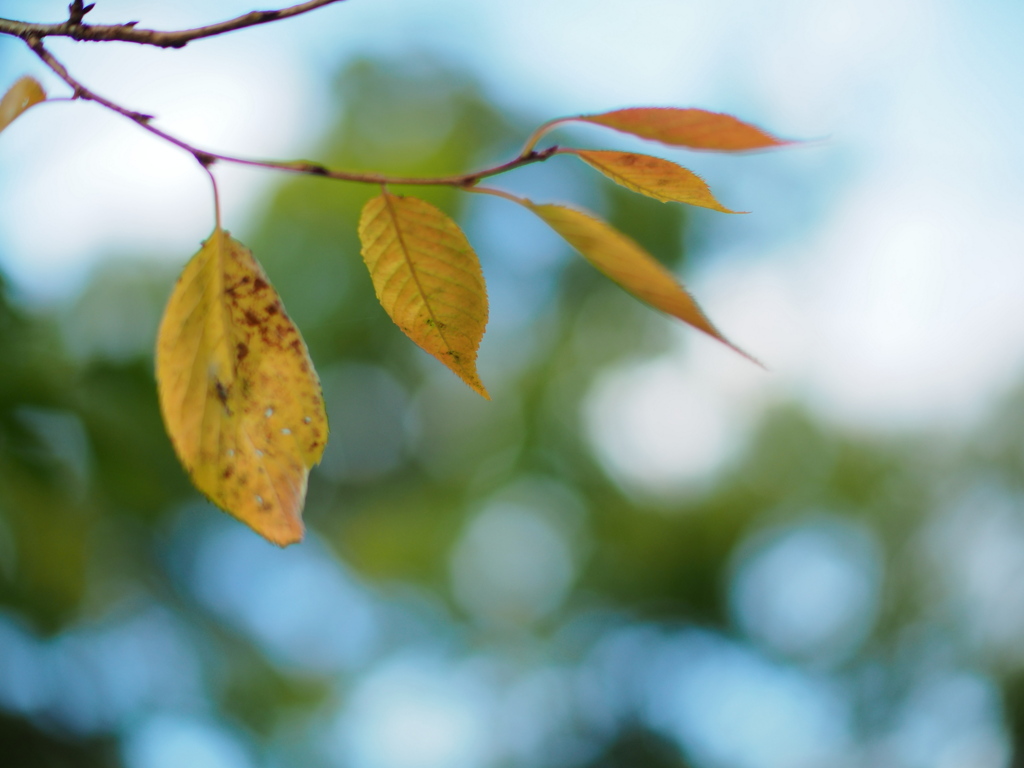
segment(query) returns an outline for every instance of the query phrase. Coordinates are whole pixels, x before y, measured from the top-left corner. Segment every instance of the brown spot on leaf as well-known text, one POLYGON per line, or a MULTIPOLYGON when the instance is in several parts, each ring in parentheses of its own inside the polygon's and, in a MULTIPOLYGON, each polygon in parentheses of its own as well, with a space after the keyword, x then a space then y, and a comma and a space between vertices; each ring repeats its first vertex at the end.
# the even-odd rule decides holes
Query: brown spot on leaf
POLYGON ((249 282, 249 277, 246 276, 240 279, 239 282, 234 285, 225 288, 225 293, 230 296, 234 298, 235 294, 239 287, 244 285, 249 282))
POLYGON ((226 479, 230 478, 233 473, 233 466, 229 466, 224 469, 222 477, 226 479))
POLYGON ((261 278, 257 276, 254 281, 253 286, 253 291, 256 292, 264 290, 268 287, 268 283, 261 278))
POLYGON ((250 310, 245 310, 244 315, 244 320, 247 325, 252 326, 257 326, 261 325, 260 319, 250 310))
POLYGON ((279 306, 275 303, 266 306, 266 310, 269 315, 275 315, 279 310, 279 306))
POLYGON ((248 354, 249 350, 247 345, 240 341, 237 345, 237 359, 240 363, 248 354))

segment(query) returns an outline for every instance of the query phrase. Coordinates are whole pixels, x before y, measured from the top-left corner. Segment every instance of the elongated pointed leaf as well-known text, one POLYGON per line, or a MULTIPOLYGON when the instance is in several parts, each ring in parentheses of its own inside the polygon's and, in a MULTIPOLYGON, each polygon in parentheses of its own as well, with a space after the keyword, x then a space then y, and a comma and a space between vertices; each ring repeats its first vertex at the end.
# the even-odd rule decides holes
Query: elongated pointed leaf
POLYGON ((477 257, 460 228, 442 211, 420 199, 385 192, 367 203, 362 212, 359 228, 363 256, 368 268, 380 303, 403 332, 422 348, 444 363, 468 385, 484 397, 489 398, 476 370, 477 351, 487 323, 488 309, 485 284, 477 257))
POLYGON ((186 266, 170 298, 159 330, 156 363, 159 397, 165 424, 175 449, 196 487, 214 503, 281 547, 299 541, 304 533, 301 518, 309 469, 321 459, 328 431, 320 384, 299 331, 286 314, 279 297, 249 250, 218 228, 186 266))
POLYGON ((526 200, 518 200, 548 224, 594 266, 634 296, 648 304, 687 323, 720 341, 749 359, 756 361, 724 337, 707 317, 693 298, 665 267, 633 240, 604 222, 591 215, 563 206, 547 204, 539 205, 526 200))
POLYGON ((724 207, 717 201, 704 181, 691 171, 665 159, 639 154, 614 151, 586 150, 568 150, 617 183, 633 191, 664 202, 679 202, 707 208, 726 213, 737 213, 724 207))
POLYGON ((44 89, 38 81, 31 77, 25 76, 16 81, 0 100, 0 131, 4 130, 19 116, 30 107, 45 100, 46 96, 44 89))
POLYGON ((754 126, 729 115, 691 108, 629 108, 593 115, 585 115, 574 119, 601 125, 646 139, 654 140, 668 145, 688 147, 694 149, 733 152, 767 148, 791 143, 777 138, 754 126))

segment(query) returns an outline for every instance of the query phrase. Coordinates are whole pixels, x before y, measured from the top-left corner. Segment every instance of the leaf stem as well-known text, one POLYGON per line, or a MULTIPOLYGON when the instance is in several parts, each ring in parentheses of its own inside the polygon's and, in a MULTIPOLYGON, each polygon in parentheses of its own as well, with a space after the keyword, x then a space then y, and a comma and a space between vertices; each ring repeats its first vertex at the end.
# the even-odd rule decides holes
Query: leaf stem
POLYGON ((525 157, 533 153, 537 144, 545 134, 562 123, 569 121, 575 118, 557 118, 544 123, 535 130, 529 137, 520 153, 519 157, 525 157))
POLYGON ((216 179, 211 168, 211 164, 203 164, 203 167, 210 179, 212 187, 215 217, 215 230, 220 231, 222 227, 221 211, 221 207, 219 191, 216 179))
POLYGON ((527 205, 528 201, 524 198, 521 198, 505 191, 488 187, 475 187, 465 190, 469 192, 489 195, 499 197, 521 205, 527 205))

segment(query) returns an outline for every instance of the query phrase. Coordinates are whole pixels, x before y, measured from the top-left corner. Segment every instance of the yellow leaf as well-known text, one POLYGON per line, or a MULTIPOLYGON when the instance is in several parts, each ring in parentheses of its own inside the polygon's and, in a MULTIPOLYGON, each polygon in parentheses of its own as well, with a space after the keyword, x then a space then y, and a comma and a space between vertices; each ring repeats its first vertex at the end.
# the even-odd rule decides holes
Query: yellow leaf
POLYGON ((309 469, 320 460, 329 433, 320 385, 301 335, 285 312, 279 297, 249 250, 218 228, 184 269, 168 303, 158 334, 156 368, 161 409, 173 446, 196 487, 214 503, 242 521, 280 547, 302 540, 301 514, 309 469))
POLYGON ((652 306, 685 322, 718 340, 756 363, 760 363, 726 339, 710 321, 693 298, 665 267, 633 240, 599 219, 574 209, 552 204, 537 205, 527 200, 515 199, 539 216, 594 266, 631 294, 652 306))
POLYGON ((30 107, 45 100, 46 96, 45 91, 38 81, 31 77, 25 76, 16 81, 0 100, 0 131, 4 130, 19 116, 30 107))
POLYGON ((693 172, 665 159, 640 154, 612 151, 584 150, 566 150, 583 160, 617 183, 631 190, 664 202, 680 202, 728 213, 738 213, 724 207, 716 200, 705 182, 693 172))
POLYGON ((367 203, 362 212, 359 228, 363 256, 368 268, 380 303, 400 329, 417 344, 445 364, 476 392, 490 399, 476 371, 477 352, 488 318, 486 289, 477 256, 459 227, 442 211, 420 199, 385 192, 367 203))
POLYGON ((626 133, 674 146, 683 146, 695 149, 719 151, 741 151, 767 148, 792 143, 777 138, 752 125, 729 115, 691 108, 629 108, 593 115, 584 115, 573 119, 601 125, 626 133))

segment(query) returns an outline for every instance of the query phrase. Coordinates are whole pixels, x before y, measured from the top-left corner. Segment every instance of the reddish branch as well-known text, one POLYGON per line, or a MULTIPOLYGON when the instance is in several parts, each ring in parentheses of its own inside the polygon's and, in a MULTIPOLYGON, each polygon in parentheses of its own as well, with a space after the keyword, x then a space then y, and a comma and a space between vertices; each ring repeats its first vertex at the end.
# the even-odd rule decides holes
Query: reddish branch
POLYGON ((558 151, 557 146, 538 151, 529 149, 508 162, 470 173, 440 177, 405 177, 337 170, 309 161, 278 161, 243 158, 208 151, 191 144, 152 125, 153 116, 128 109, 92 91, 71 75, 63 64, 47 50, 40 39, 30 36, 25 41, 41 60, 73 90, 73 98, 92 101, 134 122, 148 132, 188 152, 206 169, 217 161, 266 168, 361 183, 430 186, 472 187, 482 179, 500 174, 519 167, 546 160, 558 151))
POLYGON ((81 0, 75 0, 69 8, 69 17, 67 21, 56 24, 29 23, 0 18, 0 33, 22 38, 26 41, 54 36, 71 38, 80 41, 121 41, 167 48, 181 48, 193 40, 220 35, 228 32, 289 18, 344 0, 312 0, 279 10, 254 11, 226 21, 192 29, 176 31, 162 31, 137 28, 136 22, 114 25, 91 25, 83 23, 84 16, 92 9, 92 5, 84 6, 81 0))

